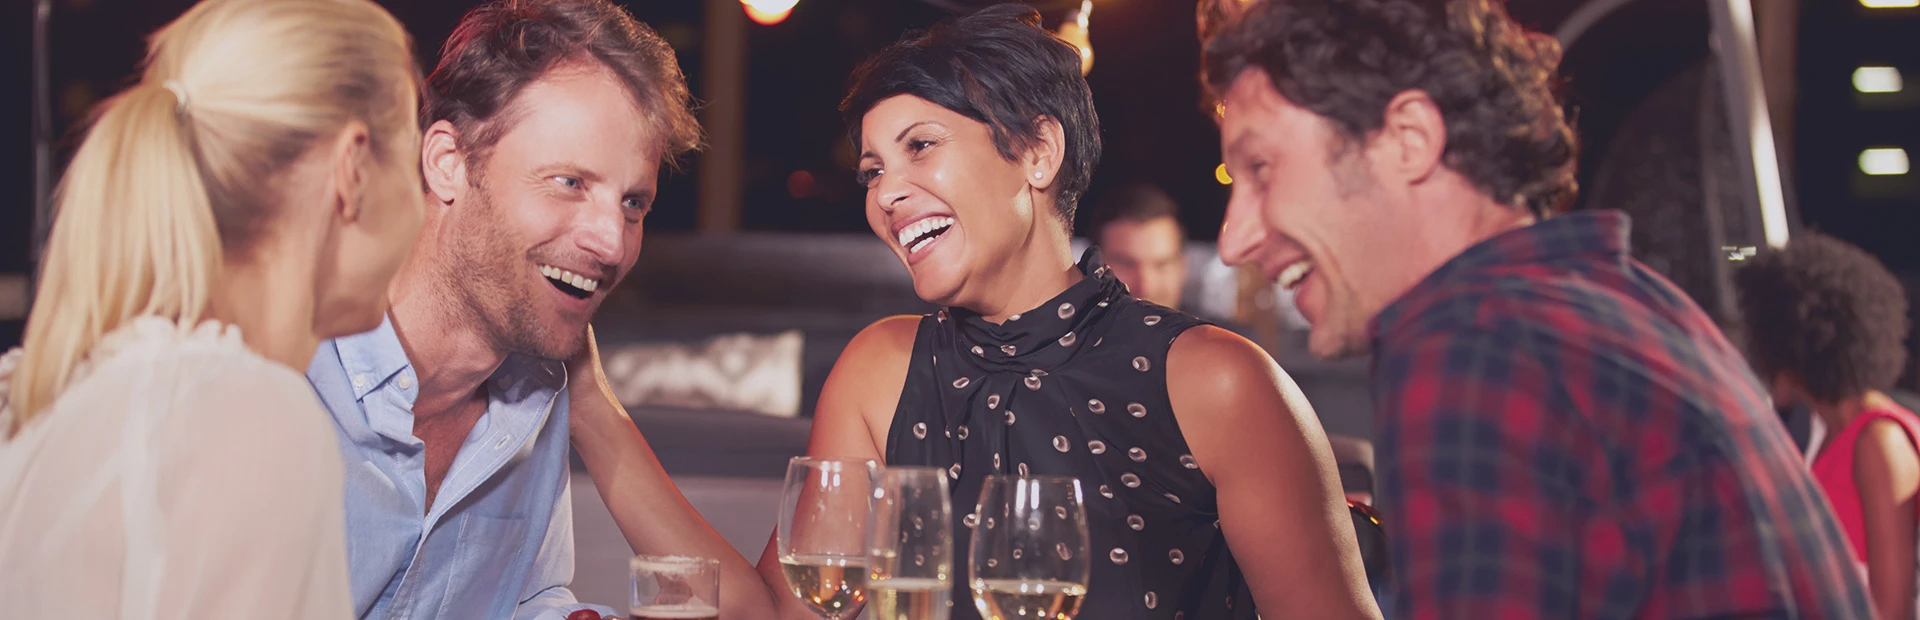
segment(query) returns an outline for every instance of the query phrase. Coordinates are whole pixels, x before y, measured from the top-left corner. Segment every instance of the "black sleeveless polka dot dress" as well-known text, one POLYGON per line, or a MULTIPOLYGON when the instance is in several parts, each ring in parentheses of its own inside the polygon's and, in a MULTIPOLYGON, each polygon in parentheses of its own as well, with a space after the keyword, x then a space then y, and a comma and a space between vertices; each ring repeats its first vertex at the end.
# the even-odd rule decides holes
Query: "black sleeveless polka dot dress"
POLYGON ((1097 249, 1089 250, 1079 265, 1086 278, 1048 302, 995 326, 968 310, 950 307, 920 321, 906 383, 887 439, 887 463, 939 467, 949 470, 955 519, 955 565, 954 620, 979 619, 971 602, 966 565, 973 513, 985 476, 996 473, 1071 476, 1081 480, 1088 514, 1092 559, 1091 581, 1079 618, 1090 620, 1153 619, 1207 620, 1256 618, 1252 597, 1219 527, 1215 489, 1198 468, 1170 407, 1164 368, 1168 347, 1184 330, 1205 323, 1197 318, 1132 297, 1103 265, 1097 249))

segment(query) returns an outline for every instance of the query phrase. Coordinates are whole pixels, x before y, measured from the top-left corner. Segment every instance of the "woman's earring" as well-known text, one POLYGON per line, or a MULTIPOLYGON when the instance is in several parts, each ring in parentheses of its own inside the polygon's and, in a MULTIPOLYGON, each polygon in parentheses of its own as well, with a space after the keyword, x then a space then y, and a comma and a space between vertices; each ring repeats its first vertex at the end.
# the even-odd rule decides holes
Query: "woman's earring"
POLYGON ((1035 179, 1039 179, 1043 177, 1043 173, 1041 172, 1036 172, 1035 171, 1034 176, 1035 179))

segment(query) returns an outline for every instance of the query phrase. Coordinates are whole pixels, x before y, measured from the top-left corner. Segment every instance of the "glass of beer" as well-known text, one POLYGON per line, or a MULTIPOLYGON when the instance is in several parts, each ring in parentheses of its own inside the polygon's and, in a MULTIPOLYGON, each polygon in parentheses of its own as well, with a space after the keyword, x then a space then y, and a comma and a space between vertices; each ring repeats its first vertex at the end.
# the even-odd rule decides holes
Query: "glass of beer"
POLYGON ((868 571, 865 533, 874 495, 873 481, 878 467, 872 460, 798 457, 789 462, 776 538, 778 558, 791 591, 814 612, 831 620, 844 620, 857 614, 865 602, 868 571))
POLYGON ((629 620, 716 620, 719 614, 717 603, 719 595, 720 569, 717 559, 677 556, 660 556, 638 555, 630 560, 631 584, 629 620))
POLYGON ((874 491, 874 506, 867 532, 868 592, 870 620, 948 620, 951 613, 952 587, 952 521, 946 470, 927 467, 882 467, 874 491))
POLYGON ((1069 477, 1015 477, 994 475, 986 477, 974 515, 977 520, 971 538, 969 565, 971 572, 970 585, 976 607, 985 620, 1041 619, 1071 620, 1077 615, 1090 579, 1089 537, 1080 481, 1069 477))

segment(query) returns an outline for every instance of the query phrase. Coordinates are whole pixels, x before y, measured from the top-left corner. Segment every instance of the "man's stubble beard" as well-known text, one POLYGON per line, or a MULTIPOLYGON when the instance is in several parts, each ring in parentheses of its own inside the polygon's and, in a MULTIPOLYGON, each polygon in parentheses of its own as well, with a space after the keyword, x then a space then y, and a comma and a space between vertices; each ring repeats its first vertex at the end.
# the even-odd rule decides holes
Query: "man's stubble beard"
POLYGON ((438 261, 439 269, 436 279, 447 292, 449 310, 455 318, 480 327, 495 349, 503 353, 518 353, 554 360, 568 360, 585 346, 585 329, 566 335, 560 327, 543 324, 538 316, 534 292, 516 284, 524 267, 518 263, 527 255, 513 246, 514 235, 499 223, 499 213, 483 184, 476 184, 471 195, 475 201, 471 208, 457 212, 452 216, 464 218, 454 224, 454 237, 447 251, 448 260, 438 261))

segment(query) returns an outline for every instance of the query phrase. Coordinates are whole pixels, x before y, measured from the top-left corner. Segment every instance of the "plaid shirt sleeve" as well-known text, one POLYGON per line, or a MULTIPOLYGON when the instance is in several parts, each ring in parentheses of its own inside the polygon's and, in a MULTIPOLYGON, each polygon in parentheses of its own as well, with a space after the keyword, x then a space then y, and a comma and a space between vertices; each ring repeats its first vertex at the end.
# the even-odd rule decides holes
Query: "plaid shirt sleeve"
POLYGON ((1575 415, 1557 390, 1564 389, 1541 362, 1539 348, 1551 346, 1528 337, 1522 327, 1434 330, 1396 343, 1389 355, 1377 359, 1375 396, 1379 412, 1381 504, 1391 546, 1396 616, 1415 619, 1571 618, 1580 616, 1582 543, 1595 534, 1582 526, 1582 513, 1591 509, 1579 484, 1584 442, 1578 441, 1579 421, 1555 419, 1575 415))

